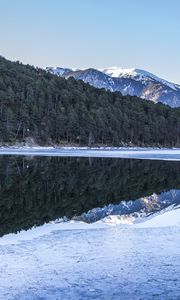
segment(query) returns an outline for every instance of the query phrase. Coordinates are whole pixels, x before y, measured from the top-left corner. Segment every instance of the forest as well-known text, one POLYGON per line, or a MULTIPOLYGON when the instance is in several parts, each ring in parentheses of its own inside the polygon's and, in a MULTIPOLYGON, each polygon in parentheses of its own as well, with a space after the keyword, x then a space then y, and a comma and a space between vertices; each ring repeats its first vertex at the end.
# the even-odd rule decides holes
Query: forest
POLYGON ((113 93, 104 89, 98 89, 86 84, 80 80, 78 81, 72 78, 66 79, 51 74, 42 69, 16 62, 11 62, 0 56, 0 145, 12 145, 18 142, 25 143, 30 138, 40 145, 60 145, 65 144, 88 145, 139 146, 180 147, 180 108, 171 108, 162 104, 155 104, 150 101, 145 100, 132 96, 123 96, 118 92, 113 93))

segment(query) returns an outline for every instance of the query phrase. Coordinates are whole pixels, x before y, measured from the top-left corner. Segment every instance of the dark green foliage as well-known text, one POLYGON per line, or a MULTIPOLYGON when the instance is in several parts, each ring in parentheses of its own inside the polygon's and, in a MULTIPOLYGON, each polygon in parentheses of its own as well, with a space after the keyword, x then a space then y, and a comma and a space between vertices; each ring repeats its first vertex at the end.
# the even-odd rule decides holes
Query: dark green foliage
POLYGON ((79 215, 95 207, 102 207, 110 203, 115 204, 119 203, 123 200, 134 200, 144 196, 149 196, 155 193, 159 193, 173 189, 180 189, 180 162, 157 161, 147 160, 113 159, 100 159, 45 157, 26 157, 0 156, 0 186, 1 190, 0 205, 0 235, 11 232, 15 232, 22 229, 27 229, 35 225, 39 225, 63 216, 71 217, 79 215))
POLYGON ((24 65, 18 62, 12 62, 0 57, 0 139, 1 143, 14 143, 17 141, 23 141, 28 137, 33 137, 39 144, 58 143, 97 144, 109 144, 119 146, 127 144, 139 145, 180 146, 180 109, 173 109, 167 106, 160 104, 153 104, 152 102, 129 96, 123 96, 119 93, 112 93, 107 91, 94 88, 86 84, 81 81, 77 81, 72 78, 65 80, 40 69, 36 69, 28 65, 24 65))

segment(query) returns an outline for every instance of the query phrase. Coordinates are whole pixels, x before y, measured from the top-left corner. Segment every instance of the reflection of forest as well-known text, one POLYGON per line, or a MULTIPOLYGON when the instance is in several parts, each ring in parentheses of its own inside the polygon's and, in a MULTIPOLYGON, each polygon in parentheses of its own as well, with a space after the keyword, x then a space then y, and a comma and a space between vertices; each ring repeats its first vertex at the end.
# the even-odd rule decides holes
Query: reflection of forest
POLYGON ((15 232, 22 229, 27 229, 35 225, 39 225, 63 216, 72 217, 75 215, 79 215, 95 207, 99 207, 111 203, 118 203, 123 200, 133 200, 141 197, 146 196, 175 188, 180 188, 180 162, 155 161, 147 160, 114 159, 94 158, 89 159, 85 158, 36 157, 14 157, 0 156, 0 235, 10 232, 15 232))

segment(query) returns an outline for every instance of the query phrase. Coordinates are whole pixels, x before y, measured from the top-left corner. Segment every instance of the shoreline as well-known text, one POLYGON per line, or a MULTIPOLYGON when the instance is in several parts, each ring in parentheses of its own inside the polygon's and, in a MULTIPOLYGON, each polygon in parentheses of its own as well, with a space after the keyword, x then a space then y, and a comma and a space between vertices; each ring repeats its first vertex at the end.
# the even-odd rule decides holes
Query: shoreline
POLYGON ((130 145, 124 146, 116 146, 100 145, 96 145, 92 146, 86 145, 81 146, 70 144, 66 144, 58 145, 58 144, 42 146, 38 144, 35 143, 31 144, 24 144, 18 143, 12 145, 8 144, 0 145, 0 150, 3 149, 40 149, 44 150, 49 149, 66 149, 85 150, 131 150, 176 150, 180 150, 180 147, 172 147, 168 146, 164 147, 156 146, 143 146, 145 147, 139 146, 128 146, 130 145))
POLYGON ((161 160, 176 161, 180 161, 180 148, 142 148, 138 147, 132 148, 127 147, 125 148, 119 148, 111 147, 99 148, 77 147, 61 147, 57 148, 51 147, 46 147, 34 146, 32 147, 0 147, 0 155, 14 155, 21 156, 19 155, 26 156, 48 156, 67 157, 71 157, 102 158, 119 158, 138 159, 161 160))

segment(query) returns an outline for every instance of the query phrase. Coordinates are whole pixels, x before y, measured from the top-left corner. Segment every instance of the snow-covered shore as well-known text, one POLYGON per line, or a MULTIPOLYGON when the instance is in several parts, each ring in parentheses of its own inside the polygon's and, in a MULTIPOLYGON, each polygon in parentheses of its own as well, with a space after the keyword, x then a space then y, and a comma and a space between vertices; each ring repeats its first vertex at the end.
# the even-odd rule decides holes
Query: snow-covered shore
POLYGON ((172 148, 173 149, 143 148, 113 148, 109 147, 103 148, 99 148, 77 147, 63 147, 59 148, 49 147, 40 147, 0 147, 0 155, 21 155, 44 156, 59 156, 66 157, 64 156, 77 157, 92 157, 115 158, 127 158, 144 159, 163 160, 167 160, 176 161, 180 160, 180 149, 172 148))

